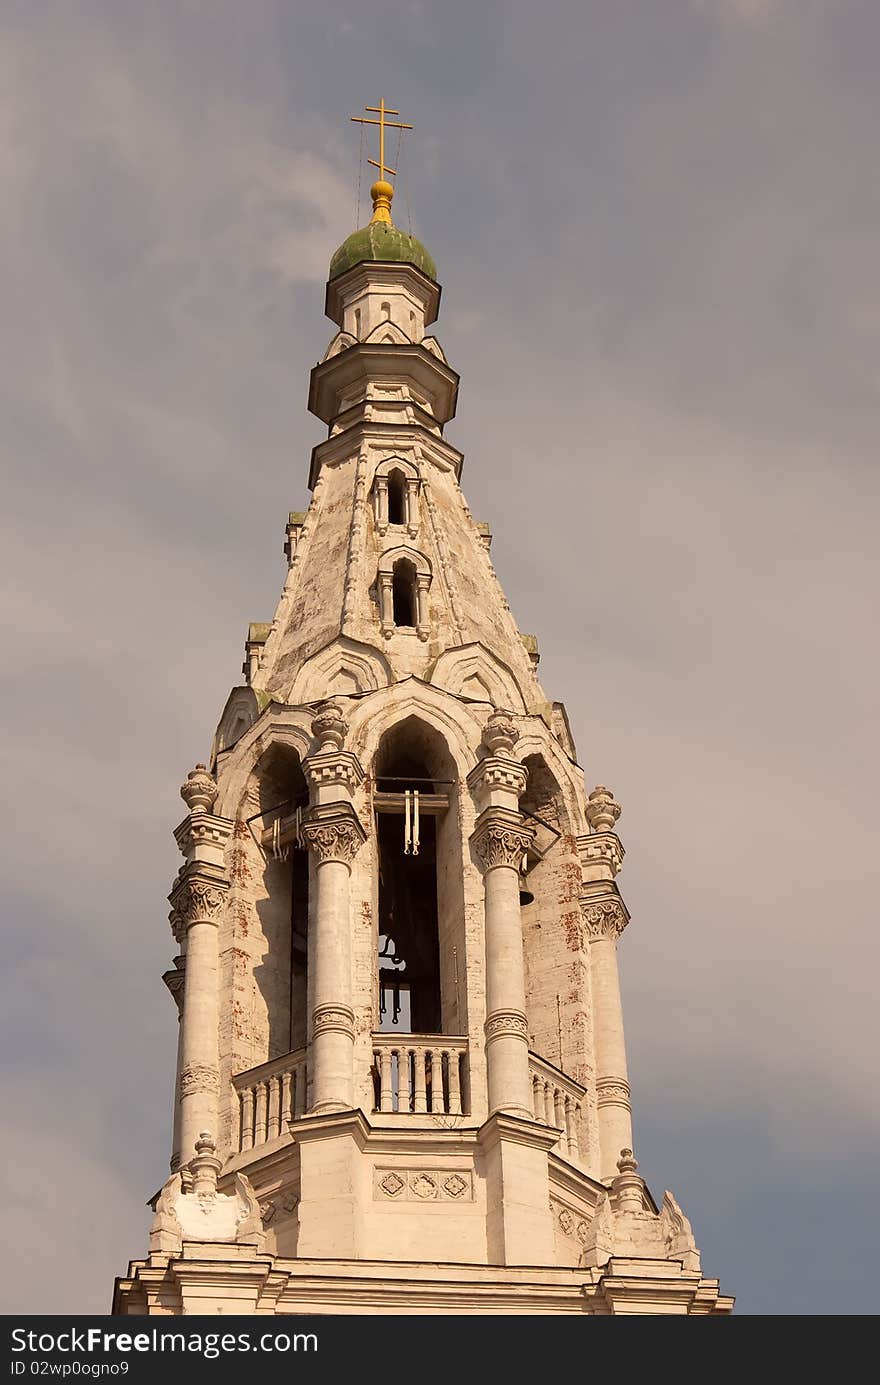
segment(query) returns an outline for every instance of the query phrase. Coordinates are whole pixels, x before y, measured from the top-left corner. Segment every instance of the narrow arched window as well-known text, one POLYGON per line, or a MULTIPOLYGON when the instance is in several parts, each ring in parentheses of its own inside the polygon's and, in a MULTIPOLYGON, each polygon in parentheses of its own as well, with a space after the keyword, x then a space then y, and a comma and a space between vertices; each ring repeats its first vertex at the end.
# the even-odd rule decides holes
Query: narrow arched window
POLYGON ((395 469, 388 475, 388 524, 401 525, 405 523, 405 482, 403 474, 400 470, 395 469))
POLYGON ((414 565, 407 559, 401 558, 394 565, 392 575, 393 622, 395 626, 415 627, 416 623, 416 575, 414 565))

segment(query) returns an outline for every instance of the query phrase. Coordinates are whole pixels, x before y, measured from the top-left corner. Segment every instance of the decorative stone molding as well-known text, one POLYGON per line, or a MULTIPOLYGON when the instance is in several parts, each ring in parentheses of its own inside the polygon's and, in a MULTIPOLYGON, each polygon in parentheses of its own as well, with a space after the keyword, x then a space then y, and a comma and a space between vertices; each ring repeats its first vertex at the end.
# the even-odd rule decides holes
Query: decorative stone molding
POLYGON ((578 1241, 582 1246, 586 1243, 589 1232, 590 1219, 584 1215, 583 1211, 569 1206, 555 1198, 551 1197, 550 1201, 551 1211, 555 1223, 564 1237, 578 1241))
MULTIPOLYGON (((611 879, 615 878, 622 866, 625 851, 618 837, 612 831, 578 836, 577 841, 578 853, 583 868, 593 875, 596 867, 604 867, 611 879)), ((603 873, 600 868, 599 875, 603 873)))
POLYGON ((231 820, 212 815, 205 811, 191 813, 173 832, 180 852, 189 859, 199 847, 223 848, 231 835, 233 824, 231 820))
POLYGON ((314 854, 319 865, 332 861, 340 862, 350 867, 358 850, 365 840, 367 834, 353 810, 347 805, 328 805, 333 815, 324 816, 317 807, 311 809, 311 820, 305 823, 302 830, 308 847, 314 854))
POLYGON ((373 1199, 382 1202, 452 1202, 465 1203, 474 1201, 473 1177, 470 1170, 375 1168, 373 1182, 373 1199))
POLYGON ((492 713, 487 722, 483 732, 483 741, 491 755, 511 754, 514 746, 519 737, 519 731, 516 721, 508 713, 499 710, 492 713))
POLYGON ((213 807, 219 792, 217 783, 204 764, 198 763, 189 773, 186 780, 180 789, 180 794, 190 812, 196 814, 210 811, 213 807))
POLYGON ((615 897, 601 900, 585 899, 580 900, 581 913, 588 936, 592 942, 604 938, 617 942, 628 923, 628 917, 622 902, 615 897))
POLYGON ((523 856, 534 839, 534 829, 525 826, 520 814, 501 808, 488 808, 481 814, 470 840, 475 854, 484 872, 500 866, 508 867, 519 871, 523 856))
POLYGON ((318 742, 319 752, 326 753, 342 749, 348 729, 348 724, 337 704, 328 700, 319 707, 311 723, 312 732, 318 742))
POLYGON ((198 873, 183 878, 175 887, 170 899, 174 911, 182 920, 187 929, 195 923, 203 922, 218 923, 228 892, 228 884, 221 879, 206 878, 198 873))
POLYGON ((302 763, 312 790, 334 784, 342 786, 351 794, 364 779, 364 771, 356 755, 350 752, 333 748, 328 751, 320 751, 307 757, 302 763))
POLYGON ((528 1042, 528 1026, 525 1014, 518 1010, 509 1009, 494 1011, 486 1020, 484 1029, 487 1046, 497 1039, 512 1035, 528 1042))
POLYGON ((179 1082, 179 1092, 181 1097, 185 1097, 197 1092, 212 1093, 218 1093, 220 1085, 219 1073, 216 1067, 205 1064, 194 1063, 186 1066, 181 1070, 179 1082))
POLYGON ((312 1031, 314 1036, 329 1031, 336 1031, 344 1034, 353 1040, 355 1035, 355 1018, 353 1010, 348 1006, 337 1004, 328 1003, 318 1006, 313 1013, 312 1031))
POLYGON ((596 1083, 597 1101, 597 1106, 601 1108, 608 1105, 620 1105, 631 1111, 631 1091, 629 1083, 623 1078, 610 1076, 599 1078, 596 1083))
POLYGON ((235 1178, 235 1194, 227 1195, 217 1192, 217 1178, 223 1163, 217 1156, 213 1138, 205 1131, 196 1143, 197 1153, 185 1168, 172 1174, 163 1187, 154 1204, 155 1213, 150 1232, 150 1252, 161 1254, 179 1255, 185 1242, 234 1243, 250 1247, 259 1255, 265 1250, 265 1238, 259 1204, 253 1188, 246 1176, 236 1173, 235 1178))
POLYGON ((506 789, 518 799, 524 791, 528 780, 528 772, 522 764, 512 758, 504 756, 487 756, 478 763, 468 776, 467 783, 473 793, 478 793, 482 790, 506 789))
POLYGON ((174 966, 163 974, 162 979, 175 1002, 179 1015, 182 1011, 186 961, 185 956, 179 955, 174 960, 174 966))
POLYGON ((587 819, 594 832, 601 832, 612 831, 622 811, 621 805, 614 800, 613 796, 605 786, 599 785, 590 793, 586 808, 587 819))

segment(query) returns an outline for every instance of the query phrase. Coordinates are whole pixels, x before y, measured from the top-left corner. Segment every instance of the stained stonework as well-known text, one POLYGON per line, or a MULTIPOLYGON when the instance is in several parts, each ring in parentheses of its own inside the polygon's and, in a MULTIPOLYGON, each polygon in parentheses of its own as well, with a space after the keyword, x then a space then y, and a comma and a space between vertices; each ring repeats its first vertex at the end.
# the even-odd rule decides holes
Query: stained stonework
POLYGON ((338 330, 311 377, 310 408, 328 427, 311 456, 309 509, 286 516, 284 589, 272 619, 252 622, 245 641, 245 686, 233 689, 220 720, 209 765, 197 764, 180 789, 188 813, 174 834, 184 862, 171 890, 174 964, 164 977, 180 1011, 171 1175, 155 1203, 149 1256, 132 1263, 114 1298, 118 1313, 460 1312, 620 1313, 728 1313, 733 1305, 701 1271, 690 1223, 670 1193, 658 1209, 636 1165, 616 954, 629 917, 617 884, 624 851, 616 832, 621 807, 604 785, 588 793, 563 706, 549 701, 537 678, 537 638, 520 633, 490 561, 488 525, 474 521, 459 484, 463 457, 443 431, 454 410, 458 379, 432 331, 440 289, 415 263, 360 261, 333 276, 326 303, 338 330))

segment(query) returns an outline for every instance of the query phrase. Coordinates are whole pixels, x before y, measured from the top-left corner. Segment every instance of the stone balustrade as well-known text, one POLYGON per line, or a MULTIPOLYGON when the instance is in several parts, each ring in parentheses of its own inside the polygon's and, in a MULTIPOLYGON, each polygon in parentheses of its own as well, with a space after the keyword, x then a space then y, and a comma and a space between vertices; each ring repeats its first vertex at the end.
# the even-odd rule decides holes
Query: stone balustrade
POLYGON ((238 1093, 240 1110, 239 1151, 243 1152, 261 1145, 286 1131, 288 1121, 304 1115, 307 1109, 307 1050, 304 1048, 284 1055, 239 1074, 233 1078, 233 1085, 238 1093))
POLYGON ((559 1128, 561 1133, 554 1152, 576 1162, 580 1162, 580 1128, 586 1096, 585 1088, 534 1053, 529 1053, 529 1067, 532 1086, 534 1119, 547 1126, 559 1128))
POLYGON ((374 1079, 374 1112, 459 1115, 467 1112, 467 1083, 466 1060, 468 1044, 465 1037, 380 1033, 373 1033, 374 1079))

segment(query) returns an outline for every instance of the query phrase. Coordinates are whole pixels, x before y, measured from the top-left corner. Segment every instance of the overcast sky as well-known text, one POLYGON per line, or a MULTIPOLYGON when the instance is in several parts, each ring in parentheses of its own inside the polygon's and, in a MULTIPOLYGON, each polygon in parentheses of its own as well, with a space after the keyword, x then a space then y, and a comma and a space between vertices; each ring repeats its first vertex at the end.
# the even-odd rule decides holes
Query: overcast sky
POLYGON ((655 1194, 670 1186, 694 1224, 705 1267, 746 1313, 875 1313, 877 1096, 877 440, 880 433, 880 103, 877 96, 880 9, 875 0, 467 0, 152 0, 4 0, 0 52, 0 258, 6 282, 0 336, 4 463, 2 753, 6 798, 2 993, 5 1259, 4 1310, 106 1312, 115 1276, 147 1248, 147 1199, 166 1177, 176 1034, 175 1007, 159 979, 174 953, 165 900, 179 859, 170 830, 182 815, 178 784, 209 744, 229 688, 238 683, 247 622, 270 619, 282 582, 285 513, 306 507, 309 452, 323 429, 306 411, 307 374, 335 330, 322 316, 325 267, 357 218, 358 134, 347 117, 383 96, 413 123, 395 215, 426 239, 445 290, 437 334, 462 379, 460 413, 446 433, 466 454, 463 485, 475 517, 492 522, 494 561, 522 630, 539 633, 547 694, 566 702, 588 784, 606 782, 622 802, 623 892, 634 917, 620 948, 638 1159, 655 1194))

